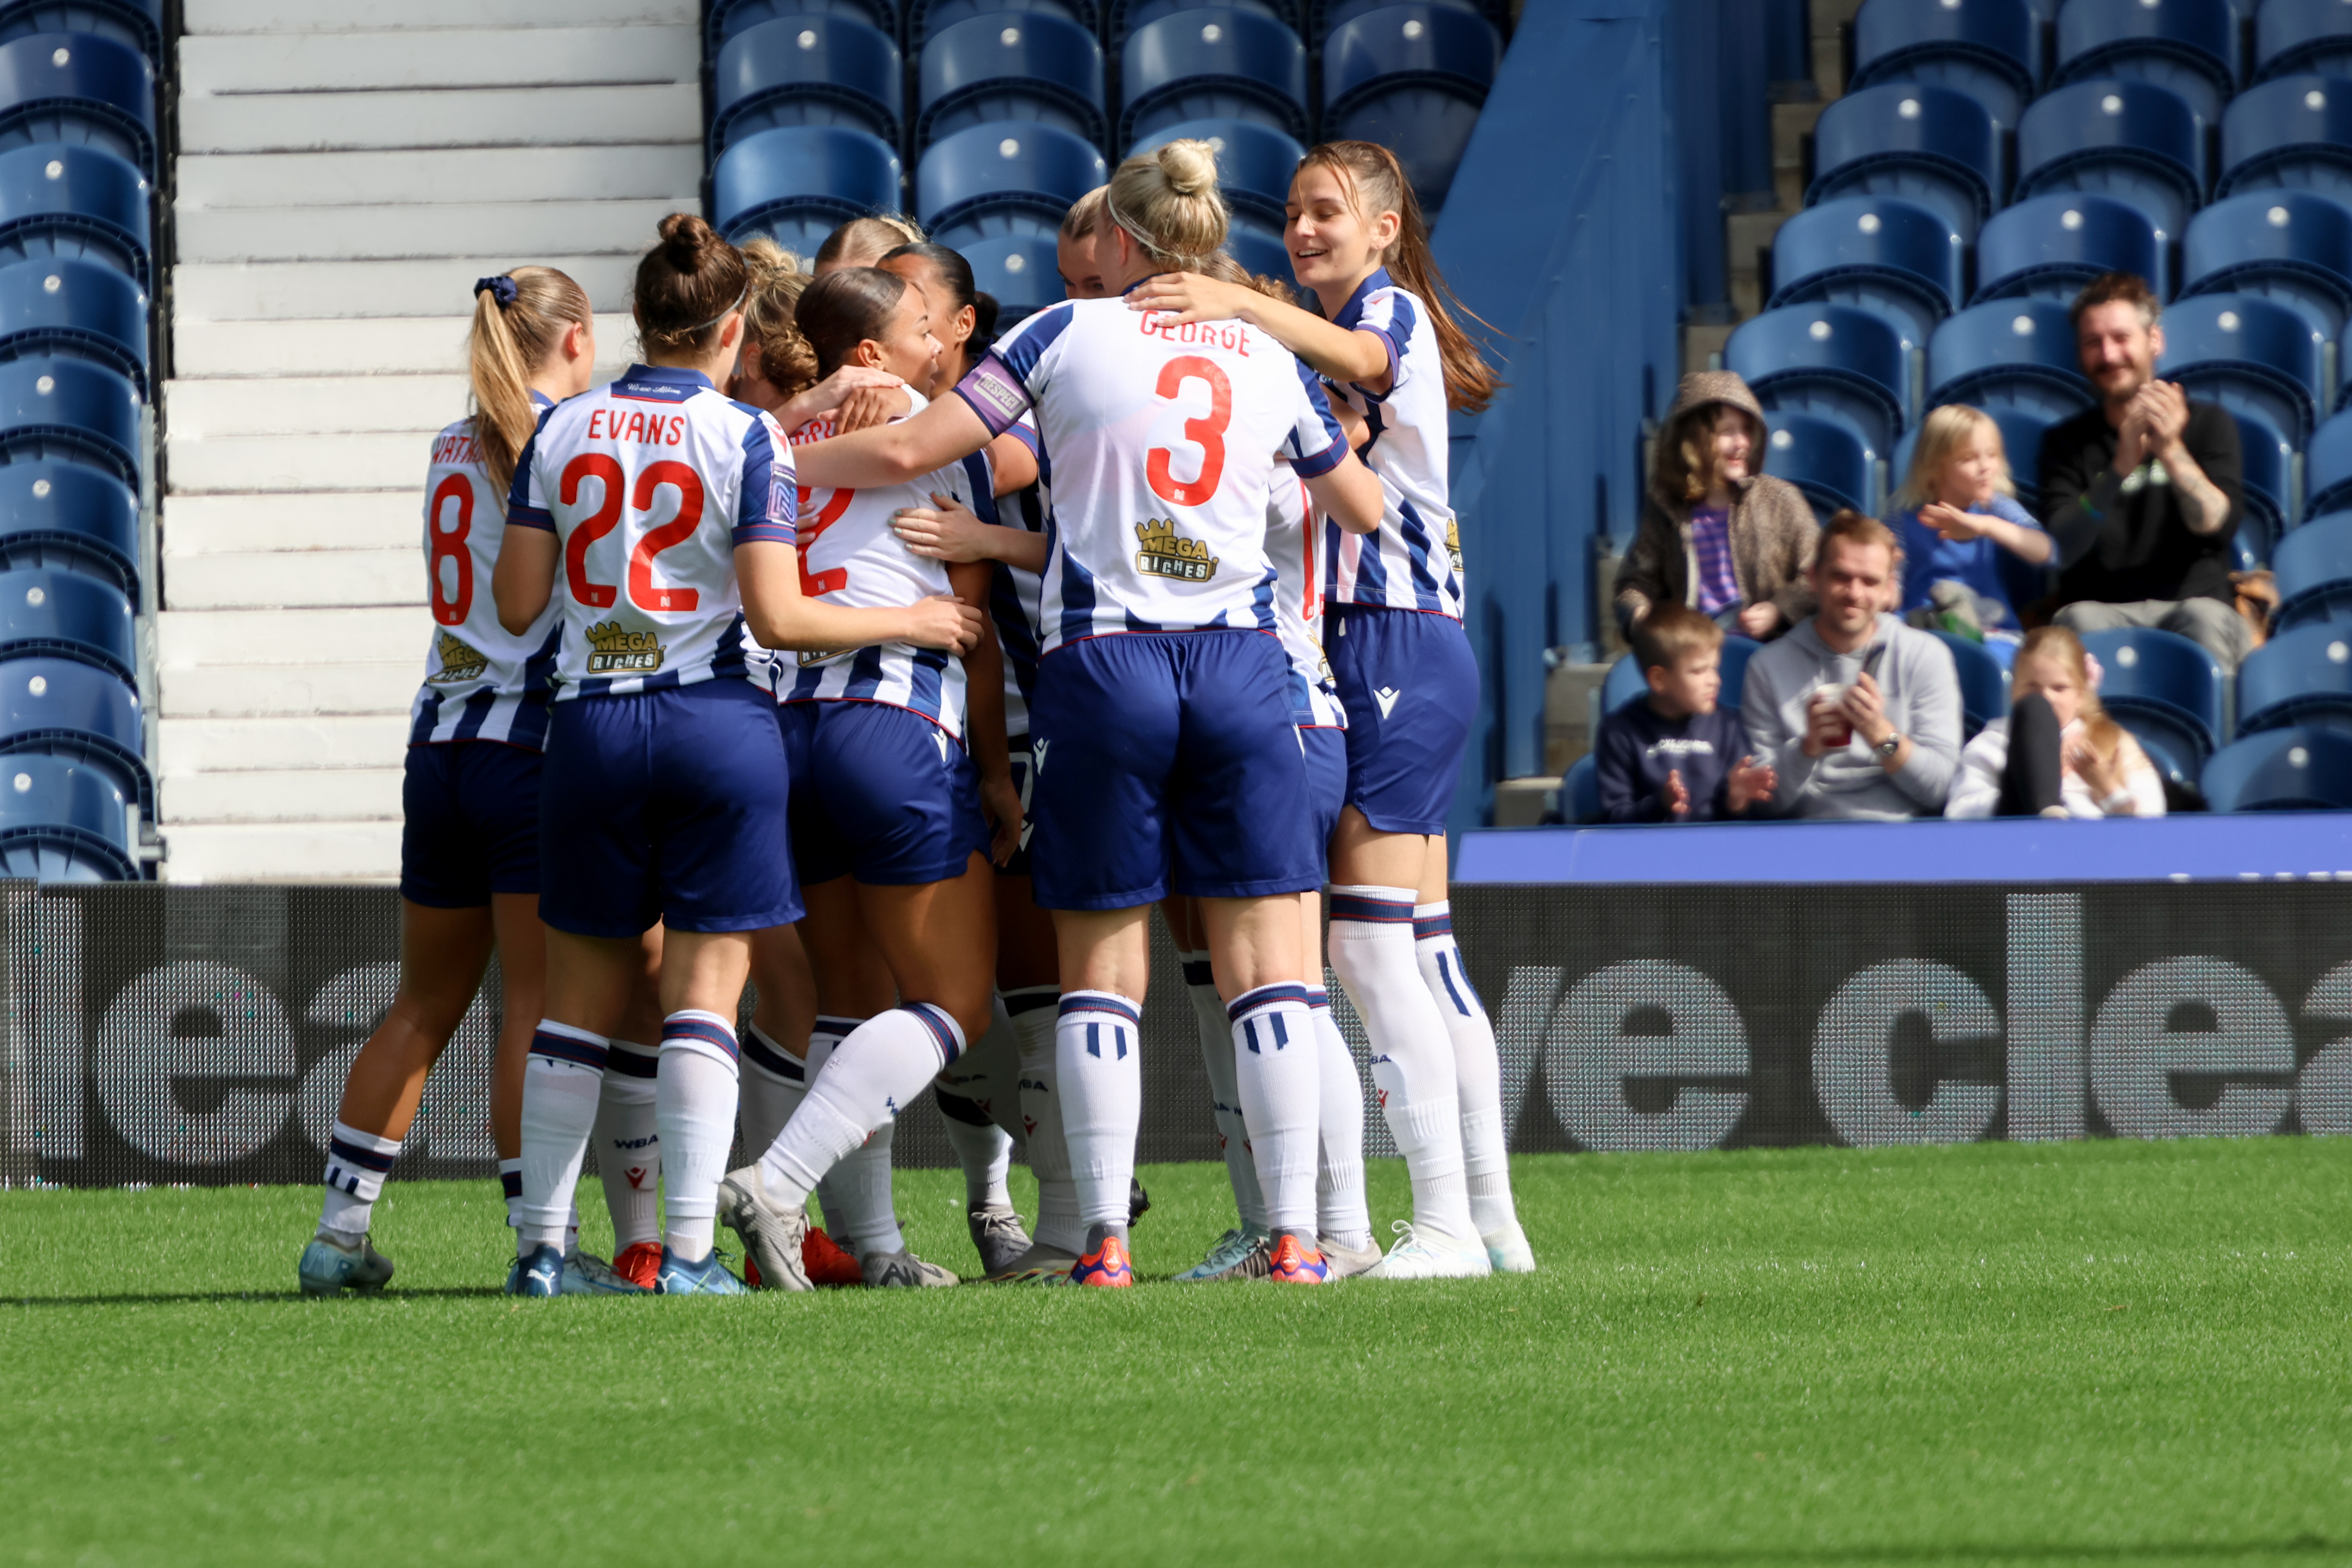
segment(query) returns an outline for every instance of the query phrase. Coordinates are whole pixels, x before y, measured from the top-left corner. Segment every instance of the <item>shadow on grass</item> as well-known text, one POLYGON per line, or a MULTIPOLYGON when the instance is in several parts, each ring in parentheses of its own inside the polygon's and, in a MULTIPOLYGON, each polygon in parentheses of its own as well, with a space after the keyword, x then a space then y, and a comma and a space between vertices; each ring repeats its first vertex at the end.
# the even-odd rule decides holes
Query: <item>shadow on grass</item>
MULTIPOLYGON (((242 1302, 267 1303, 303 1303, 314 1300, 297 1290, 278 1291, 227 1291, 163 1293, 124 1293, 51 1296, 0 1297, 0 1306, 33 1308, 107 1307, 242 1302)), ((393 1301, 407 1299, 439 1300, 500 1297, 506 1293, 498 1286, 402 1289, 375 1294, 352 1293, 343 1300, 393 1301)))
POLYGON ((2281 1540, 2224 1542, 2082 1543, 1958 1543, 1948 1545, 1898 1545, 1834 1549, 1768 1547, 1612 1553, 1544 1558, 1547 1562, 1602 1563, 1643 1568, 1736 1568, 1748 1564, 1801 1563, 2088 1562, 2139 1563, 2175 1560, 2219 1561, 2334 1553, 2347 1544, 2306 1532, 2281 1540))

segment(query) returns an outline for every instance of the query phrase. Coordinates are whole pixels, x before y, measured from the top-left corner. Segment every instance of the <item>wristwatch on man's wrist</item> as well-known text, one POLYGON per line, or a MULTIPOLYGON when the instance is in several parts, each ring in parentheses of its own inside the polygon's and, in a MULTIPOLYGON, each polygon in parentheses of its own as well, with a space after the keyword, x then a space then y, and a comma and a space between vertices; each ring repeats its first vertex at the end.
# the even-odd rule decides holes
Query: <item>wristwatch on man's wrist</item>
POLYGON ((1874 745, 1874 750, 1876 756, 1883 762, 1892 760, 1901 749, 1904 738, 1898 731, 1890 730, 1885 738, 1874 745))

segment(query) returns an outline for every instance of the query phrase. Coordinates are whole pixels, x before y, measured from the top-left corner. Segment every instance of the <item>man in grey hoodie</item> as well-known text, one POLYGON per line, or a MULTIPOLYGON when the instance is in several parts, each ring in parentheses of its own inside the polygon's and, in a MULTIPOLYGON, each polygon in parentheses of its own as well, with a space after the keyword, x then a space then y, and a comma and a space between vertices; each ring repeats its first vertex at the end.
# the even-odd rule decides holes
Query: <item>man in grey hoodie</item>
POLYGON ((1962 745, 1961 705, 1954 658, 1941 641, 1882 611, 1895 570, 1895 538, 1884 524, 1852 510, 1839 511, 1822 531, 1810 577, 1818 605, 1815 614, 1750 658, 1745 676, 1741 712, 1756 756, 1777 773, 1774 805, 1783 815, 1809 818, 1894 820, 1941 812, 1962 745))

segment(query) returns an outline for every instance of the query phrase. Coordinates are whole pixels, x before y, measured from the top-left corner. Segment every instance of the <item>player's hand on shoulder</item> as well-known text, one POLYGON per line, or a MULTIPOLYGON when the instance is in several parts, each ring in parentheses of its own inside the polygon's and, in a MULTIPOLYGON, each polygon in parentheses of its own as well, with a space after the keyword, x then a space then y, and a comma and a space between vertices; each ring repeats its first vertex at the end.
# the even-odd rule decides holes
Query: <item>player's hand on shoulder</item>
POLYGON ((909 607, 910 629, 901 640, 921 647, 935 648, 961 655, 977 643, 982 630, 982 612, 950 595, 928 595, 909 607))
POLYGON ((1162 312, 1163 325, 1178 326, 1195 322, 1231 320, 1243 317, 1254 292, 1238 285, 1223 283, 1196 273, 1181 272, 1156 276, 1137 286, 1126 298, 1130 310, 1162 312))
MULTIPOLYGON (((799 394, 776 413, 780 423, 791 430, 813 419, 843 407, 860 393, 888 393, 892 400, 879 423, 913 406, 901 378, 888 372, 866 366, 845 365, 814 386, 799 394)), ((855 427, 837 422, 842 432, 855 427)))
POLYGON ((954 498, 939 492, 931 492, 937 509, 906 508, 891 515, 891 525, 898 537, 912 554, 950 563, 971 563, 992 558, 987 554, 988 525, 954 498))

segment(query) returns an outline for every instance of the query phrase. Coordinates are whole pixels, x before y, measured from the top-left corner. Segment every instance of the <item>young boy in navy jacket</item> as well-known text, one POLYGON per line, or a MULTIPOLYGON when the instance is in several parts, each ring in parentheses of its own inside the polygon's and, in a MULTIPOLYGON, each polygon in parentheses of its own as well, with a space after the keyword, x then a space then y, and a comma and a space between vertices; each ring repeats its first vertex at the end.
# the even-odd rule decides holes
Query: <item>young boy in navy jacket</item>
POLYGON ((1603 823, 1675 823, 1761 816, 1769 806, 1775 781, 1772 770, 1749 754, 1746 733, 1737 715, 1717 709, 1723 629, 1711 618, 1685 606, 1667 604, 1654 609, 1633 632, 1633 651, 1650 689, 1605 716, 1596 749, 1596 773, 1603 823))

